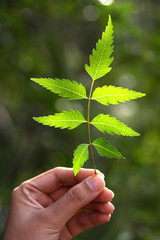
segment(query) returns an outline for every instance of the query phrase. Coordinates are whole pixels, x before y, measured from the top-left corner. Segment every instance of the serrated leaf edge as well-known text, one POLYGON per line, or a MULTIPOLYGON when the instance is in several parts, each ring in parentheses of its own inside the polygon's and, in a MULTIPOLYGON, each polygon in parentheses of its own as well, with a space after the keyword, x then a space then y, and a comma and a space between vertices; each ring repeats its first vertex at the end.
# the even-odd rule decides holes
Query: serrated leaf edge
MULTIPOLYGON (((81 112, 80 112, 77 110, 69 109, 71 110, 61 112, 59 113, 55 113, 54 115, 42 116, 37 117, 33 117, 33 121, 34 119, 35 121, 44 125, 47 125, 43 123, 44 122, 52 122, 52 121, 57 122, 61 122, 59 121, 66 122, 72 122, 70 121, 80 123, 77 127, 81 124, 86 122, 85 118, 84 117, 81 112), (60 120, 59 119, 57 120, 50 120, 46 119, 46 120, 43 119, 43 122, 42 122, 40 122, 40 118, 47 118, 56 116, 57 115, 65 113, 69 113, 67 112, 76 112, 80 114, 81 114, 82 118, 83 116, 84 121, 77 120, 73 120, 69 119, 71 120, 65 120, 67 119, 63 120, 64 119, 60 120)), ((64 127, 58 127, 54 126, 52 127, 63 129, 67 128, 68 129, 70 130, 73 129, 75 128, 66 127, 62 128, 64 127)), ((53 126, 48 125, 50 127, 51 127, 53 126)))
MULTIPOLYGON (((88 149, 89 144, 85 144, 86 146, 81 153, 80 157, 79 158, 80 160, 83 154, 86 149, 87 147, 88 149)), ((75 150, 74 152, 74 156, 75 158, 75 152, 78 148, 81 144, 82 145, 81 143, 75 150)), ((77 172, 74 171, 74 175, 76 176, 79 171, 77 172)), ((73 165, 74 163, 74 158, 73 159, 73 165)), ((87 161, 89 159, 84 160, 87 161)), ((79 159, 78 164, 80 161, 79 159)), ((88 153, 89 155, 89 150, 88 153)), ((76 163, 77 165, 77 162, 76 163)))
MULTIPOLYGON (((121 123, 126 127, 132 130, 136 135, 133 136, 139 136, 140 134, 130 128, 125 124, 121 122, 114 117, 112 117, 110 118, 114 118, 116 120, 120 123, 121 123)), ((97 122, 92 123, 92 122, 94 119, 89 123, 91 124, 97 128, 94 124, 98 124, 101 125, 99 124, 104 125, 111 127, 112 127, 112 125, 103 123, 97 122)), ((122 130, 127 133, 128 132, 129 134, 129 131, 123 129, 115 126, 113 127, 120 130, 122 130)), ((104 114, 100 114, 96 116, 95 118, 98 116, 102 115, 104 114)), ((107 116, 108 116, 111 117, 110 116, 108 113, 107 116)), ((116 132, 115 134, 117 134, 116 132)))
MULTIPOLYGON (((77 82, 78 81, 72 81, 68 79, 63 79, 61 80, 57 78, 54 79, 50 78, 31 78, 31 80, 37 83, 41 86, 44 88, 47 88, 39 83, 38 83, 39 82, 34 80, 37 79, 45 79, 50 80, 48 79, 55 80, 64 81, 68 81, 72 83, 73 82, 74 84, 74 82, 80 85, 85 88, 86 91, 86 89, 82 84, 77 82)), ((69 91, 82 97, 85 99, 89 99, 87 98, 87 94, 86 96, 79 94, 79 93, 72 90, 69 90, 66 88, 55 84, 49 83, 46 84, 57 87, 67 91, 69 91)), ((50 89, 46 89, 48 90, 52 92, 54 92, 50 89)), ((58 94, 60 93, 55 93, 58 94)), ((45 84, 45 81, 44 82, 45 84)))
MULTIPOLYGON (((94 142, 92 143, 93 146, 97 146, 103 149, 105 149, 106 151, 113 153, 115 155, 118 155, 114 153, 108 149, 107 149, 104 147, 103 146, 96 144, 94 142)), ((109 146, 114 147, 121 154, 121 158, 123 157, 122 154, 115 147, 109 143, 109 141, 106 140, 105 138, 102 138, 105 139, 105 140, 109 143, 109 146)), ((102 157, 106 155, 102 155, 100 154, 102 157)), ((119 157, 116 158, 120 159, 119 157)), ((98 150, 96 149, 98 153, 98 150)), ((114 158, 113 156, 112 158, 114 158)), ((96 141, 97 139, 95 140, 96 141)), ((95 148, 97 148, 95 147, 95 148)), ((107 156, 106 156, 107 157, 107 156)), ((110 158, 111 158, 111 157, 110 158)))
POLYGON ((146 96, 146 94, 144 93, 138 92, 133 90, 127 89, 129 88, 118 87, 110 85, 109 86, 105 85, 101 87, 97 87, 94 91, 92 95, 91 101, 92 100, 94 100, 104 105, 108 106, 109 105, 113 105, 111 104, 115 105, 121 103, 128 102, 126 101, 137 100, 135 99, 140 98, 146 96), (132 92, 132 93, 124 94, 113 94, 101 95, 94 97, 95 90, 96 91, 98 91, 100 89, 107 87, 106 88, 110 87, 114 87, 115 89, 119 88, 117 89, 124 90, 128 90, 128 92, 132 92), (134 97, 136 98, 131 98, 126 100, 126 99, 123 101, 117 100, 117 103, 113 103, 107 102, 107 104, 100 102, 102 101, 100 101, 96 99, 103 98, 112 97, 112 96, 116 97, 127 96, 129 97, 133 95, 134 92, 135 94, 139 94, 139 96, 134 97))

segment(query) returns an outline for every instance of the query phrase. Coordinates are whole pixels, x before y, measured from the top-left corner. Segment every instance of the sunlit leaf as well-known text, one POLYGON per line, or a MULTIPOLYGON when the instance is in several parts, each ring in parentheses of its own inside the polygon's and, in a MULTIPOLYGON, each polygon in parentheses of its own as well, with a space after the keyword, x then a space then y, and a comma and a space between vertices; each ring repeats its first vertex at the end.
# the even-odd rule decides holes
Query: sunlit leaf
POLYGON ((49 90, 54 93, 57 93, 59 96, 68 98, 69 100, 82 99, 87 98, 86 94, 86 90, 84 86, 75 81, 65 80, 66 79, 61 80, 56 78, 57 79, 45 78, 31 78, 31 80, 35 82, 49 90))
POLYGON ((88 159, 89 155, 88 148, 88 144, 82 144, 78 146, 74 152, 73 165, 74 175, 76 175, 79 171, 82 166, 83 166, 84 162, 88 159))
POLYGON ((45 116, 41 117, 34 117, 33 119, 38 122, 44 124, 42 125, 54 126, 54 127, 64 129, 64 128, 73 129, 80 125, 81 124, 85 122, 86 122, 82 114, 76 110, 68 110, 70 111, 65 111, 61 113, 57 113, 54 115, 45 116))
POLYGON ((90 55, 90 65, 89 67, 86 63, 85 68, 86 70, 93 80, 95 80, 102 77, 111 70, 111 67, 109 67, 113 60, 113 57, 110 57, 113 51, 113 35, 112 37, 113 31, 113 26, 111 21, 111 17, 109 15, 108 25, 102 35, 102 39, 99 39, 96 45, 96 49, 93 49, 92 51, 92 55, 90 55))
POLYGON ((136 132, 119 121, 115 118, 114 117, 110 117, 110 115, 98 114, 91 122, 91 124, 95 126, 98 129, 104 133, 115 134, 127 136, 139 136, 140 134, 136 132))
POLYGON ((130 101, 132 99, 140 98, 144 96, 145 96, 145 94, 138 92, 126 89, 126 88, 111 86, 102 86, 104 87, 100 87, 96 88, 94 92, 93 91, 92 99, 93 99, 105 105, 113 104, 117 104, 120 102, 130 101))
POLYGON ((114 146, 110 145, 110 143, 104 138, 100 138, 96 139, 93 143, 93 144, 97 150, 99 154, 103 157, 104 156, 111 158, 118 158, 118 159, 122 158, 122 155, 114 146))

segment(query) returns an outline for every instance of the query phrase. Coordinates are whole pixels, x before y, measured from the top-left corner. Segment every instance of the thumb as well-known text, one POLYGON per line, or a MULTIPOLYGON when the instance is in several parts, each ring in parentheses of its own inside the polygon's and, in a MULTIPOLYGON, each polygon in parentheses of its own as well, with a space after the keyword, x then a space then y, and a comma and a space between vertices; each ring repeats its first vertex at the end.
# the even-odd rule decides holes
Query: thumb
POLYGON ((47 214, 51 222, 52 220, 53 222, 52 224, 56 223, 56 225, 63 226, 64 226, 69 219, 79 210, 97 197, 103 190, 105 186, 104 179, 103 181, 104 177, 100 174, 97 174, 87 178, 80 183, 71 188, 67 193, 56 202, 48 208, 48 214, 47 214))

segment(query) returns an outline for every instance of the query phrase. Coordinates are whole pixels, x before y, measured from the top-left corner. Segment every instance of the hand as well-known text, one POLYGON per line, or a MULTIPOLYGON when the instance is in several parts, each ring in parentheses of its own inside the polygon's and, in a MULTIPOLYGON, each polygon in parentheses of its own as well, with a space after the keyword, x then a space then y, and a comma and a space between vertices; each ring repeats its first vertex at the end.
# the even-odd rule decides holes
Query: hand
POLYGON ((103 179, 103 175, 98 171, 96 175, 94 175, 94 171, 89 169, 82 169, 75 177, 72 169, 62 168, 55 168, 23 183, 13 191, 12 195, 10 208, 3 240, 57 240, 70 240, 74 236, 86 229, 109 221, 111 214, 114 209, 113 205, 108 201, 111 201, 113 197, 113 192, 106 188, 103 179))

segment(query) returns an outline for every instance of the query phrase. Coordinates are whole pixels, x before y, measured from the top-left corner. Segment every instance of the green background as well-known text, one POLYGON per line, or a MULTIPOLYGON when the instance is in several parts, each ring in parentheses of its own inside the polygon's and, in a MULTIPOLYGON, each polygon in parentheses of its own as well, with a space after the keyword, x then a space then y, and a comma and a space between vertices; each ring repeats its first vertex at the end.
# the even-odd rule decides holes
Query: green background
MULTIPOLYGON (((160 240, 160 229, 159 225, 160 213, 160 132, 159 124, 160 116, 160 13, 160 2, 155 0, 115 0, 110 6, 105 6, 97 0, 59 0, 55 1, 47 0, 23 0, 19 1, 1 0, 0 5, 0 236, 1 238, 5 223, 12 190, 23 181, 49 169, 59 166, 72 167, 72 158, 74 149, 81 143, 88 142, 87 127, 83 125, 72 131, 55 129, 43 126, 33 121, 31 117, 51 114, 72 108, 80 111, 86 116, 87 103, 83 101, 70 101, 60 98, 30 81, 30 77, 53 77, 64 78, 81 82, 89 89, 91 81, 84 69, 84 64, 88 62, 88 57, 105 27, 110 13, 114 27, 114 59, 111 72, 101 79, 97 80, 95 86, 110 85, 120 86, 146 93, 146 97, 117 105, 103 106, 97 103, 91 103, 91 118, 100 113, 109 113, 140 133, 140 137, 129 137, 106 135, 113 146, 114 144, 126 158, 121 160, 101 158, 95 153, 96 167, 105 174, 106 185, 115 192, 115 197, 113 201, 116 209, 109 223, 90 229, 79 235, 74 239, 141 240, 160 240)), ((92 128, 92 139, 102 135, 96 129, 92 128)), ((85 167, 92 167, 91 160, 87 160, 85 167)))

